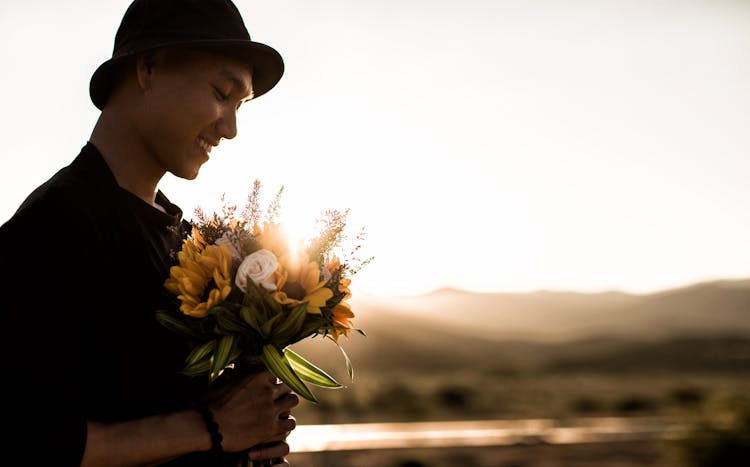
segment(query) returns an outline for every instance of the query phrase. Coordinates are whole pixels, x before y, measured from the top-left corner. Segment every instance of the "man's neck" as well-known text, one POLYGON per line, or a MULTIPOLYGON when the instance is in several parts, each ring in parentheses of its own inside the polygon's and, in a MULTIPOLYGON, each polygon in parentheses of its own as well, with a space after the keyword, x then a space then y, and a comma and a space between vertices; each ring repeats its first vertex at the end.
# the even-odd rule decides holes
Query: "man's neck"
POLYGON ((165 172, 155 164, 144 145, 136 129, 127 116, 120 114, 115 110, 105 109, 101 114, 93 130, 89 140, 96 146, 121 187, 155 207, 163 211, 162 207, 157 204, 155 199, 158 184, 165 172))

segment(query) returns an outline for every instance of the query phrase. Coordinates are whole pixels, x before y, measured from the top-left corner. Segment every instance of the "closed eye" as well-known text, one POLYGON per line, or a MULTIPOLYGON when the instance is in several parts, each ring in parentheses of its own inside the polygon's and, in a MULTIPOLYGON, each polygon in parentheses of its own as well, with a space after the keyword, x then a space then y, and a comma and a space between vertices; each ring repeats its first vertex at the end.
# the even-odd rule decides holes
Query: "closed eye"
POLYGON ((229 97, 224 93, 217 87, 213 86, 214 91, 217 99, 218 100, 222 102, 226 101, 229 97))

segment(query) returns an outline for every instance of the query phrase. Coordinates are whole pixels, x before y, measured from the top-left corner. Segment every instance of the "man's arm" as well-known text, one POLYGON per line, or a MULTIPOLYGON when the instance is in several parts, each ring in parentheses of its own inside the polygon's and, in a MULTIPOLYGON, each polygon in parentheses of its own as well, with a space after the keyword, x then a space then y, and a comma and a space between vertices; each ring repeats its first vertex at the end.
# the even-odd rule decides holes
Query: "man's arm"
MULTIPOLYGON (((133 466, 154 465, 195 451, 208 451, 211 447, 210 436, 198 411, 188 410, 169 414, 154 416, 136 420, 109 424, 89 422, 86 446, 81 465, 85 467, 108 466, 133 466)), ((296 420, 288 414, 300 400, 284 385, 275 383, 276 378, 266 371, 248 377, 240 382, 220 400, 213 403, 211 407, 223 438, 222 444, 225 451, 240 451, 263 443, 280 442, 272 446, 264 448, 261 455, 265 458, 284 457, 290 450, 284 441, 289 432, 295 428, 296 420)), ((251 453, 251 458, 259 459, 257 453, 251 453)))
POLYGON ((154 465, 193 451, 207 451, 211 447, 209 435, 204 426, 200 414, 196 411, 183 411, 131 421, 109 424, 88 422, 86 446, 81 467, 107 466, 125 466, 154 465))

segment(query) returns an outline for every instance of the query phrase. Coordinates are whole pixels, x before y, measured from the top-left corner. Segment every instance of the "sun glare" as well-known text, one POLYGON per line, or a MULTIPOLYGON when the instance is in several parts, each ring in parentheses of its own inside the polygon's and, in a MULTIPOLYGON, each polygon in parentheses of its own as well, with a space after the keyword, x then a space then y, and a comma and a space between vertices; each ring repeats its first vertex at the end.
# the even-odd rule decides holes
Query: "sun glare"
POLYGON ((303 250, 304 237, 287 233, 286 238, 287 236, 287 245, 289 249, 290 255, 293 258, 297 257, 298 253, 303 250))
POLYGON ((283 228, 290 254, 294 257, 304 248, 305 241, 317 233, 313 229, 313 224, 304 213, 294 210, 292 206, 285 206, 279 216, 279 221, 283 228))

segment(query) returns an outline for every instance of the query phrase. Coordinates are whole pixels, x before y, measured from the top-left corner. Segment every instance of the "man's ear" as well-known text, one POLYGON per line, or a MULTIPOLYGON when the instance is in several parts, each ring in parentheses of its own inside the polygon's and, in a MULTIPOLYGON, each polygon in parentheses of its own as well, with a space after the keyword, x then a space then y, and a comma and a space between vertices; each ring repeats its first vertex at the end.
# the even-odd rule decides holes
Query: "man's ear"
POLYGON ((155 69, 159 64, 163 63, 163 51, 149 51, 151 52, 146 52, 137 57, 136 62, 136 74, 139 87, 143 92, 151 88, 155 69))

